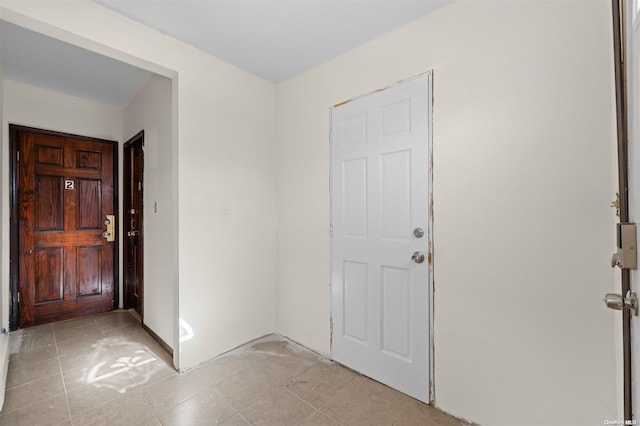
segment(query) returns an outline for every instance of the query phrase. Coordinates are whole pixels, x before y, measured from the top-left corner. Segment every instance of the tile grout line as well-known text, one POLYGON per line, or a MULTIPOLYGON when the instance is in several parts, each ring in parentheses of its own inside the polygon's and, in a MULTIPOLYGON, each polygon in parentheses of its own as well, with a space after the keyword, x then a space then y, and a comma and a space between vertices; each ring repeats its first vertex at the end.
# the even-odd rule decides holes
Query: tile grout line
POLYGON ((243 416, 241 412, 238 412, 238 416, 242 419, 248 424, 246 425, 250 425, 251 426, 252 424, 248 419, 243 416))
MULTIPOLYGON (((97 326, 99 331, 106 337, 106 335, 99 325, 95 318, 95 314, 90 317, 93 319, 94 325, 96 325, 97 326)), ((67 402, 69 409, 69 414, 70 418, 71 426, 75 426, 73 418, 71 414, 69 401, 68 397, 68 393, 67 395, 67 402)), ((83 415, 88 412, 92 410, 94 408, 87 408, 87 409, 76 414, 79 415, 83 415)), ((63 383, 65 387, 65 394, 66 392, 66 383, 64 380, 64 375, 63 377, 63 383)), ((54 340, 56 343, 56 351, 57 349, 57 340, 55 340, 55 331, 54 333, 54 340)), ((60 368, 62 371, 61 363, 60 361, 60 368)), ((81 328, 85 326, 81 326, 77 328, 81 328)))
MULTIPOLYGON (((109 339, 109 337, 106 333, 106 331, 112 331, 117 329, 121 327, 115 327, 109 330, 103 330, 98 323, 98 321, 96 321, 96 325, 97 325, 104 338, 107 339, 109 346, 112 350, 115 355, 119 359, 120 355, 112 343, 112 339, 109 339)), ((135 378, 131 373, 130 371, 126 371, 127 374, 134 384, 134 388, 138 388, 140 386, 136 379, 135 378)), ((95 321, 95 316, 94 319, 95 321)))
MULTIPOLYGON (((314 413, 319 413, 327 417, 337 423, 342 425, 343 423, 329 414, 321 410, 328 404, 332 397, 325 401, 316 408, 314 405, 307 401, 299 395, 289 389, 288 384, 292 383, 296 378, 300 377, 307 372, 311 370, 314 367, 312 366, 304 370, 304 372, 295 377, 284 386, 285 390, 309 405, 316 410, 316 411, 309 416, 310 418, 314 413)), ((343 391, 358 378, 354 377, 346 383, 344 384, 343 388, 339 390, 336 394, 343 391)), ((318 368, 322 369, 324 368, 322 364, 318 364, 318 368)))
MULTIPOLYGON (((214 385, 207 389, 209 392, 213 392, 217 395, 234 410, 235 414, 239 416, 246 422, 249 424, 252 424, 243 416, 242 415, 241 410, 235 406, 231 400, 224 395, 221 391, 216 388, 217 385, 214 385)), ((232 415, 227 418, 221 420, 227 420, 232 417, 234 416, 232 415)), ((202 376, 200 376, 201 378, 202 380, 202 376)))
POLYGON ((70 423, 73 426, 73 420, 71 414, 70 406, 68 397, 68 393, 65 378, 64 380, 64 375, 61 364, 60 356, 58 348, 58 343, 56 337, 55 329, 52 323, 50 326, 52 331, 56 353, 56 358, 57 360, 61 378, 63 385, 65 400, 67 405, 67 409, 70 423))
POLYGON ((319 408, 317 408, 309 402, 304 399, 290 390, 289 390, 287 386, 283 386, 283 389, 301 401, 305 403, 315 410, 309 416, 304 419, 306 420, 308 419, 312 416, 317 413, 319 413, 329 418, 339 424, 343 423, 339 421, 328 414, 324 412, 321 411, 321 408, 326 405, 326 402, 322 404, 319 408))

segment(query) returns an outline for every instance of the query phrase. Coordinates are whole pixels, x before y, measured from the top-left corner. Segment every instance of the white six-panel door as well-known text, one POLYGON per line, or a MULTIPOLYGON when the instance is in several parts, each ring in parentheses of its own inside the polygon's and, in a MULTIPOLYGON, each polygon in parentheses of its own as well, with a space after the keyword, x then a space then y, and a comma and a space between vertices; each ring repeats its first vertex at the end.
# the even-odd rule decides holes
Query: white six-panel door
POLYGON ((332 305, 332 358, 339 362, 422 401, 429 402, 430 274, 430 155, 431 73, 416 78, 332 108, 331 142, 332 260, 331 299, 332 305), (420 264, 412 260, 413 253, 423 253, 424 261, 420 264), (425 231, 421 237, 417 227, 425 231))

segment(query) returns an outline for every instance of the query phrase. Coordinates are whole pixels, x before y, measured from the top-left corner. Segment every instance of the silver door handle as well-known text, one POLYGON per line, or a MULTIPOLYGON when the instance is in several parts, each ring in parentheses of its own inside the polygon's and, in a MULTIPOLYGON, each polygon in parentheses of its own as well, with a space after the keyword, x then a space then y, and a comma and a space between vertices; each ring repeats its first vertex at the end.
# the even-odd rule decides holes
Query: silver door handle
POLYGON ((411 258, 413 262, 419 264, 424 262, 425 258, 424 254, 423 253, 418 251, 419 252, 414 252, 411 258))
POLYGON ((628 308, 632 316, 636 316, 638 311, 638 298, 635 292, 629 291, 626 297, 623 297, 621 294, 609 293, 606 294, 603 300, 609 309, 621 310, 624 308, 628 308))

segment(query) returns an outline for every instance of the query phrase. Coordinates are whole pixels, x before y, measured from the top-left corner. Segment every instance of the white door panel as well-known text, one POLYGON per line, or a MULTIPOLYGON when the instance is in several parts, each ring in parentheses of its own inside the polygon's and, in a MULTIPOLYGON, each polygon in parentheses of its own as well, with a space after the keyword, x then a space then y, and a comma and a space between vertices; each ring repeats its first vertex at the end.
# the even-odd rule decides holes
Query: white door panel
POLYGON ((430 267, 428 259, 430 239, 429 201, 430 197, 429 165, 430 129, 430 93, 431 75, 428 74, 335 107, 332 111, 332 309, 333 331, 332 357, 337 361, 423 401, 429 401, 429 345, 430 267), (423 252, 427 260, 419 264, 412 261, 413 252, 423 252), (424 236, 417 238, 412 231, 418 227, 424 229, 424 236))
MULTIPOLYGON (((639 105, 640 99, 640 20, 637 9, 638 0, 627 3, 627 15, 626 30, 627 52, 627 81, 628 153, 629 221, 635 223, 640 223, 640 121, 639 117, 640 111, 639 105)), ((632 374, 632 405, 636 420, 640 407, 640 355, 640 318, 631 316, 632 374)), ((640 275, 638 270, 631 270, 631 290, 640 293, 640 275)))

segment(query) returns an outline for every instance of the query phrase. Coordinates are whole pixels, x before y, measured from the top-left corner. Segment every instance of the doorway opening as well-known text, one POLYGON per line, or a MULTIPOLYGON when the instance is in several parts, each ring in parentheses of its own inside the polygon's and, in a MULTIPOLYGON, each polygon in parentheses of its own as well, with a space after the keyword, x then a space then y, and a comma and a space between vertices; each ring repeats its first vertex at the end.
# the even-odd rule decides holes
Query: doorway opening
POLYGON ((141 131, 124 144, 124 261, 125 265, 124 278, 124 309, 133 309, 143 320, 144 316, 144 228, 143 224, 144 212, 144 131, 141 131))
POLYGON ((114 310, 118 295, 118 241, 116 237, 118 172, 117 142, 10 124, 10 272, 10 330, 114 310))

